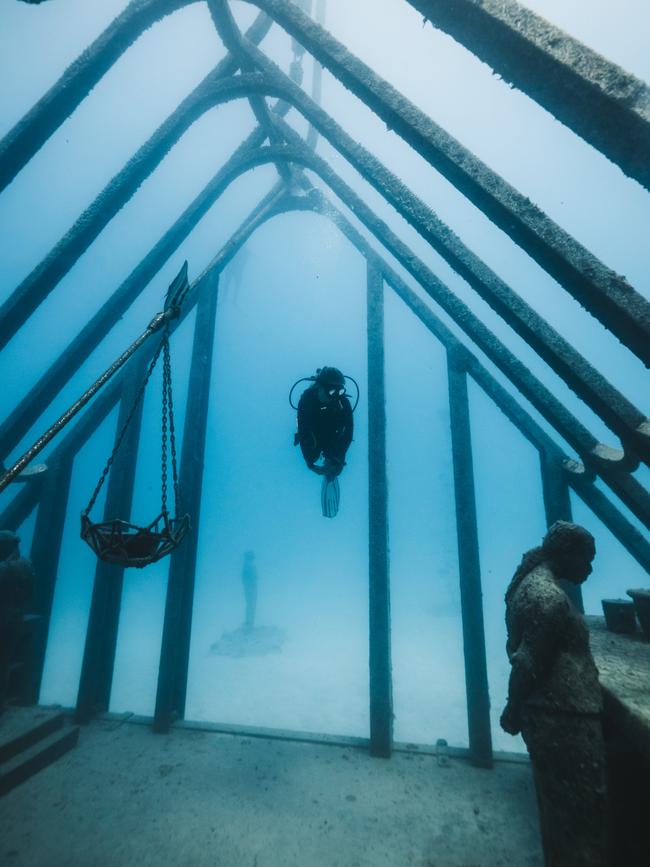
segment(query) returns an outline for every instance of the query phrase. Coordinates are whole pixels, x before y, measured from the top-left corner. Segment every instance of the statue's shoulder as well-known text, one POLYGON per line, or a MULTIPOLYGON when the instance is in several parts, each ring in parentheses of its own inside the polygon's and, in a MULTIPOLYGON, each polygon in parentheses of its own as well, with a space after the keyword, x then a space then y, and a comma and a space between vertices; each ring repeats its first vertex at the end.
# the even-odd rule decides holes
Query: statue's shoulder
POLYGON ((553 572, 546 564, 542 563, 537 566, 528 573, 523 580, 520 588, 522 601, 542 607, 548 610, 566 608, 567 600, 565 594, 555 581, 553 572))

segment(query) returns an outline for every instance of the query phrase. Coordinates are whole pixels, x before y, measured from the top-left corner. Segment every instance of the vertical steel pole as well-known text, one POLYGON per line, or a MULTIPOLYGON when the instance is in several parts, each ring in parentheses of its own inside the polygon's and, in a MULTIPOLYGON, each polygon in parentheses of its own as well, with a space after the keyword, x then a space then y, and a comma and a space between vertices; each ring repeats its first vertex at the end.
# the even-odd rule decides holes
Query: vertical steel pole
POLYGON ((469 409, 466 373, 461 360, 452 352, 448 351, 448 370, 450 413, 460 583, 470 755, 473 764, 483 767, 492 767, 492 751, 485 641, 482 602, 482 593, 469 409))
POLYGON ((171 556, 161 651, 154 722, 154 730, 161 733, 167 732, 174 719, 183 717, 186 698, 198 539, 208 413, 219 282, 219 273, 207 277, 199 290, 184 429, 179 481, 179 514, 189 513, 191 520, 191 528, 184 541, 171 556))
POLYGON ((52 608, 70 489, 73 461, 73 455, 66 455, 48 463, 48 469, 38 510, 30 556, 34 567, 35 577, 32 611, 41 618, 33 636, 32 657, 29 664, 30 670, 25 679, 25 704, 34 704, 38 702, 44 666, 52 608))
MULTIPOLYGON (((98 560, 96 570, 75 714, 77 722, 87 723, 94 715, 108 710, 112 683, 123 585, 124 567, 98 560)), ((111 469, 104 511, 104 521, 118 518, 130 520, 144 400, 139 400, 111 469)), ((123 390, 115 435, 117 440, 140 390, 147 368, 148 357, 135 358, 123 390)))
POLYGON ((369 658, 370 680, 370 751, 373 756, 386 757, 391 756, 393 718, 391 656, 389 565, 387 500, 385 387, 384 376, 384 289, 382 275, 375 265, 368 262, 367 281, 368 394, 369 482, 369 658))
MULTIPOLYGON (((540 451, 540 460, 543 490, 543 495, 547 527, 551 526, 557 520, 573 522, 569 488, 562 466, 558 459, 540 451)), ((560 581, 561 586, 574 605, 580 612, 584 613, 582 594, 580 586, 567 581, 560 581)))

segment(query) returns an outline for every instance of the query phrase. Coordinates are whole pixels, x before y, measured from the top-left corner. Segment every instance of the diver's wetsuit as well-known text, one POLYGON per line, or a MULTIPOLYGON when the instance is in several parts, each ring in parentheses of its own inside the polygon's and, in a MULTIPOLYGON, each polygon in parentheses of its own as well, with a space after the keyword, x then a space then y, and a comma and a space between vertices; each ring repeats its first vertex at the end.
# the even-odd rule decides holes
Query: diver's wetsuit
POLYGON ((345 462, 345 456, 353 435, 353 417, 351 405, 347 397, 343 396, 339 397, 332 403, 322 404, 318 396, 318 385, 313 385, 305 390, 298 403, 298 428, 297 439, 308 467, 313 470, 315 461, 322 455, 328 461, 342 468, 345 462))

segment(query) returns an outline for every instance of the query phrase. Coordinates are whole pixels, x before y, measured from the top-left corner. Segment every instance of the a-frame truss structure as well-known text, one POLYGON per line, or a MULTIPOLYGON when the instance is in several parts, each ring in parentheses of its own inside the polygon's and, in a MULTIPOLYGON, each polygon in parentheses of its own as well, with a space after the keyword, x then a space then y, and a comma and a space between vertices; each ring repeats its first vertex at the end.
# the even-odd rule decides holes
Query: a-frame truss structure
MULTIPOLYGON (((197 309, 180 475, 182 510, 193 514, 194 530, 170 561, 154 725, 161 732, 184 713, 211 364, 219 275, 259 226, 279 214, 294 210, 313 211, 330 219, 367 260, 370 550, 370 750, 377 755, 391 754, 392 714, 383 359, 383 293, 388 285, 447 350, 471 759, 490 766, 492 757, 467 385, 468 374, 539 452, 547 523, 571 517, 569 489, 576 493, 640 564, 650 571, 650 544, 594 482, 599 478, 646 527, 650 527, 650 495, 633 474, 640 462, 650 463, 650 421, 638 409, 460 240, 423 201, 318 105, 321 64, 466 196, 640 359, 650 364, 650 305, 637 291, 338 42, 322 27, 324 0, 316 0, 314 21, 311 0, 249 0, 260 13, 245 35, 239 31, 226 0, 204 0, 228 54, 161 125, 0 308, 0 348, 7 344, 195 120, 209 109, 234 99, 248 99, 258 125, 0 426, 0 457, 5 459, 233 180, 256 166, 272 163, 279 174, 277 183, 193 283, 177 327, 193 309, 197 309), (604 446, 391 230, 314 149, 319 135, 326 139, 538 354, 618 437, 620 448, 604 446), (579 456, 573 460, 438 317, 439 305, 579 456), (294 60, 289 77, 258 48, 274 22, 293 36, 294 60), (378 243, 398 261, 434 303, 425 303, 334 204, 323 188, 337 195, 378 243), (304 51, 315 59, 312 97, 300 86, 304 51), (310 124, 305 140, 283 120, 290 110, 302 115, 310 124)), ((511 0, 404 0, 462 43, 650 190, 650 88, 511 0)), ((15 529, 38 508, 31 556, 37 573, 36 608, 43 620, 24 697, 31 702, 38 698, 74 456, 115 406, 124 419, 151 354, 146 345, 50 452, 45 482, 24 487, 0 516, 0 527, 15 529)), ((153 23, 196 0, 134 0, 0 143, 0 191, 4 189, 126 50, 153 23)), ((109 706, 123 575, 118 567, 97 564, 77 705, 80 721, 109 706)), ((130 445, 119 454, 110 477, 105 514, 130 515, 140 423, 138 414, 129 428, 130 445)))

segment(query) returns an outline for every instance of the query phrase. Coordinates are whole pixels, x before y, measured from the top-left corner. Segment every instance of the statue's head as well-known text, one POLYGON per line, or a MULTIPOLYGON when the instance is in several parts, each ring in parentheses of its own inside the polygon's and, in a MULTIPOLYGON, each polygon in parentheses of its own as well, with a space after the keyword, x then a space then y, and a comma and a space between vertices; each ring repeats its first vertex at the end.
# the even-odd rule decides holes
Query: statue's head
POLYGON ((549 529, 542 542, 542 551, 552 567, 556 577, 577 584, 583 583, 592 571, 591 565, 596 553, 594 537, 584 528, 576 524, 564 521, 556 521, 549 529))
POLYGON ((0 533, 0 561, 6 560, 13 556, 17 556, 20 539, 16 534, 8 530, 2 530, 0 533))

